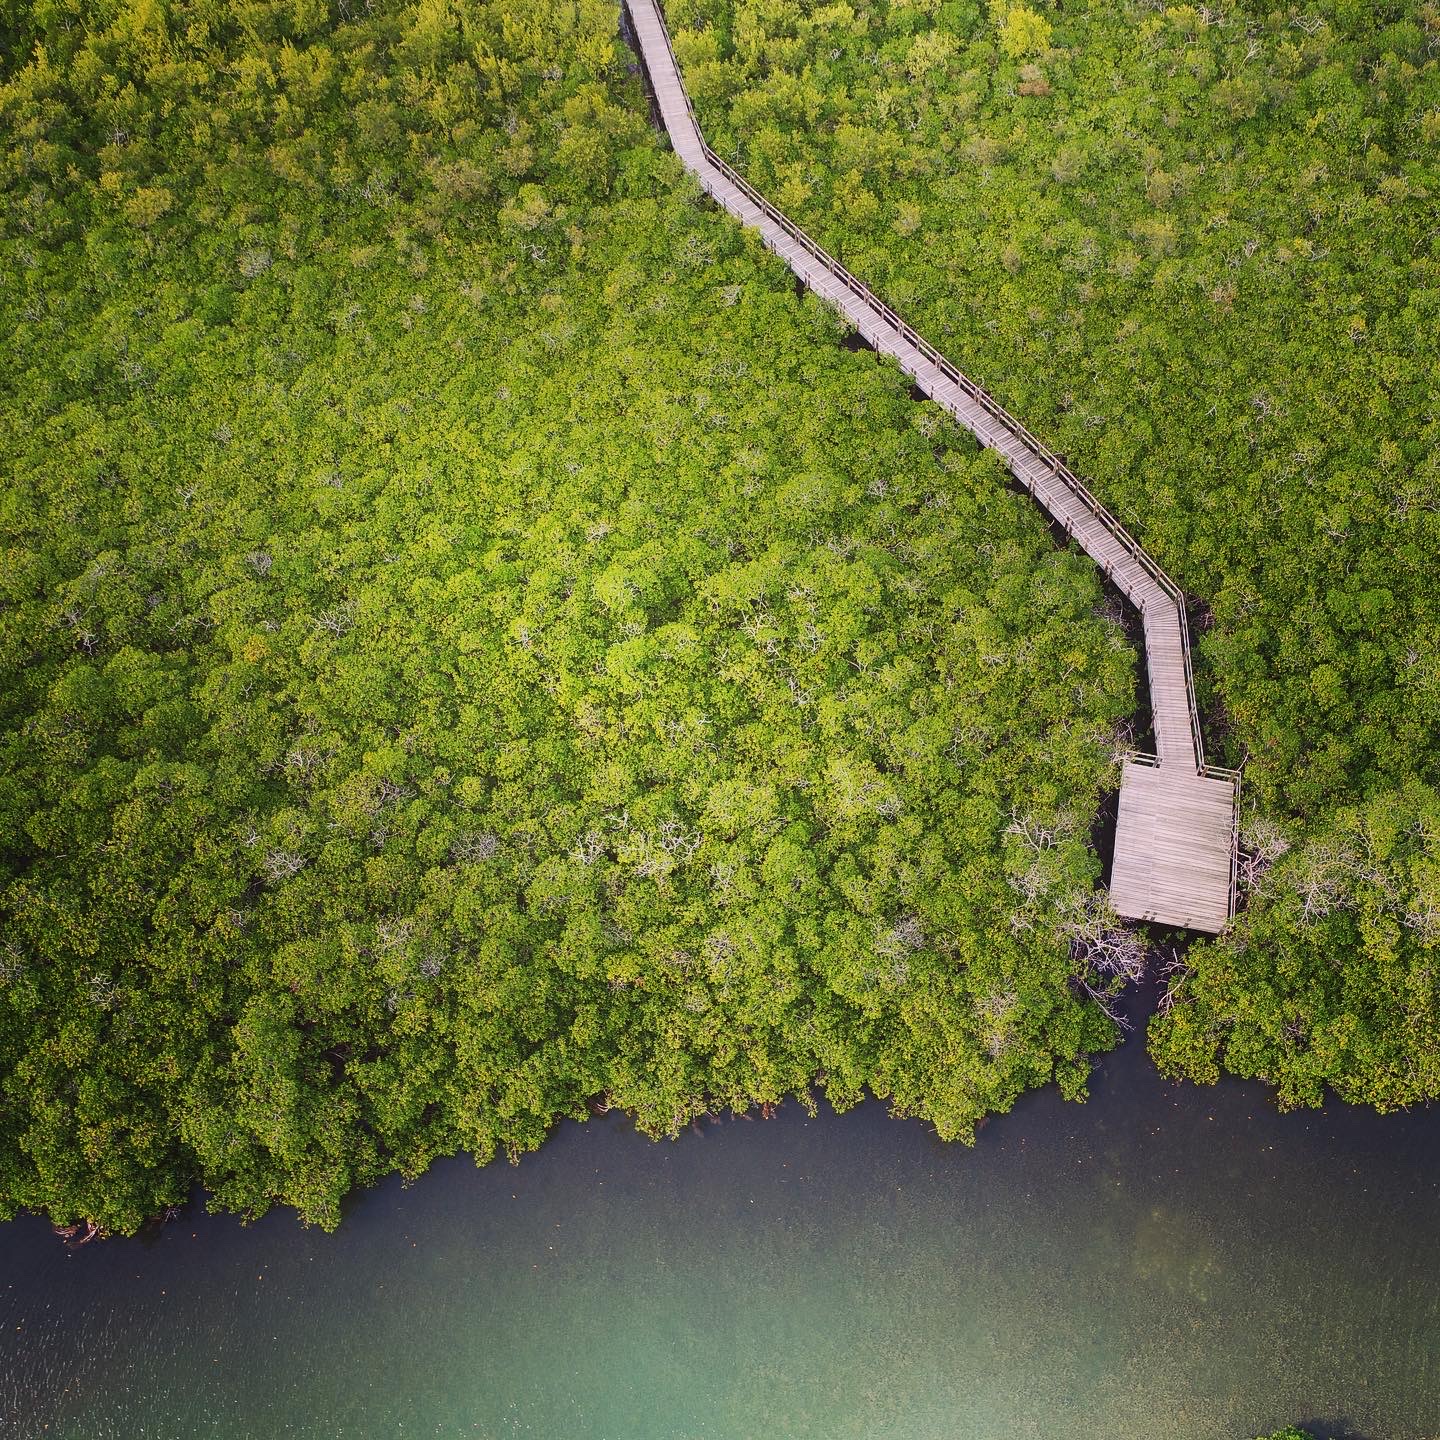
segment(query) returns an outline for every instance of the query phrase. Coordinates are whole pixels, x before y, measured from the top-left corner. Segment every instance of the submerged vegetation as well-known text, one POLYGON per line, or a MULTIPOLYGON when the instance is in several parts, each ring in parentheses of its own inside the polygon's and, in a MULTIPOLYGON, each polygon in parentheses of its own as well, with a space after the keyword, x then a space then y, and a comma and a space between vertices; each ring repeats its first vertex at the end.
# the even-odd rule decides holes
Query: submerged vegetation
MULTIPOLYGON (((328 1225, 350 1187, 456 1150, 519 1153, 598 1097, 671 1134, 708 1108, 873 1092, 957 1138, 1035 1084, 1083 1095, 1090 1056, 1115 1038, 1102 1004, 1115 970, 1090 833, 1135 706, 1135 657, 1088 561, 1060 548, 994 461, 841 331, 753 239, 702 203, 655 131, 610 3, 178 3, 2 2, 0 231, 5 557, 0 569, 0 1204, 128 1231, 203 1180, 221 1204, 252 1215, 279 1200, 328 1225)), ((1440 812, 1435 794, 1437 474, 1432 450, 1436 17, 1409 5, 1386 27, 1332 4, 1307 17, 1231 7, 801 6, 672 0, 680 58, 716 145, 1074 458, 1188 590, 1214 599, 1201 665, 1232 722, 1228 759, 1248 759, 1250 908, 1227 937, 1191 950, 1151 1040, 1167 1073, 1264 1075, 1292 1104, 1340 1093, 1388 1106, 1435 1094, 1440 812)))

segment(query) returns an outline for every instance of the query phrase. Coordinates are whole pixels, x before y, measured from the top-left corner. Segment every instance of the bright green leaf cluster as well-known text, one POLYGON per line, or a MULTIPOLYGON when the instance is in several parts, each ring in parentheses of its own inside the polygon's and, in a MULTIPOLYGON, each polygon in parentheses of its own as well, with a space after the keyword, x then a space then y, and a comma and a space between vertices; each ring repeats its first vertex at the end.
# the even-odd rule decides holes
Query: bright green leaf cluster
POLYGON ((725 0, 671 0, 681 44, 711 53, 700 117, 717 149, 797 218, 1071 461, 1182 586, 1206 602, 1192 618, 1201 701, 1215 759, 1244 768, 1247 916, 1222 940, 1192 950, 1193 978, 1177 987, 1151 1041, 1167 1072, 1207 1080, 1225 1069, 1270 1080, 1287 1104, 1318 1104, 1326 1089, 1386 1108, 1440 1096, 1433 1041, 1440 994, 1433 790, 1440 785, 1440 414, 1435 338, 1440 310, 1440 11, 1426 0, 1392 6, 1210 7, 1125 4, 1050 9, 1038 29, 1018 2, 873 3, 844 23, 821 24, 819 12, 725 0))
POLYGON ((1089 1055, 1114 1041, 1068 942, 1099 872, 1088 835, 1134 695, 1135 660, 1087 562, 1057 548, 994 463, 890 368, 842 347, 837 322, 731 221, 703 206, 652 129, 604 3, 321 7, 197 0, 161 8, 36 11, 5 47, 3 197, 6 482, 0 579, 0 1203, 129 1231, 202 1179, 219 1204, 253 1216, 278 1200, 329 1226, 351 1187, 458 1150, 515 1156, 594 1103, 624 1107, 654 1134, 676 1133, 708 1109, 824 1094, 844 1106, 871 1090, 956 1138, 1039 1083, 1083 1095, 1089 1055))

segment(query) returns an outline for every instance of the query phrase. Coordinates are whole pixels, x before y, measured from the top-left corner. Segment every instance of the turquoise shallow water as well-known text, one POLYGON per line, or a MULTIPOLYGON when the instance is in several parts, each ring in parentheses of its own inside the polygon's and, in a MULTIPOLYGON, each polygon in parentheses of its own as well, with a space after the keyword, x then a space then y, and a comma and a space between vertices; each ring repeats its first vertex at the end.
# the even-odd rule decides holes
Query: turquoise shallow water
POLYGON ((613 1440, 763 1437, 1019 1440, 1023 1437, 1247 1437, 1292 1421, 1317 1421, 1323 1433, 1414 1440, 1440 1432, 1440 1114, 1276 1116, 1258 1087, 1178 1088, 1162 1083, 1135 1042, 1108 1060, 1085 1107, 1040 1093, 985 1128, 975 1151, 939 1145, 919 1123, 891 1121, 879 1105, 811 1120, 792 1104, 771 1121, 724 1121, 676 1143, 649 1143, 615 1117, 562 1127, 544 1150, 516 1167, 445 1162, 408 1190, 393 1182, 357 1198, 337 1235, 304 1231, 287 1212, 248 1228, 195 1210, 151 1236, 66 1251, 37 1220, 0 1226, 0 1433, 17 1437, 609 1437, 613 1440))

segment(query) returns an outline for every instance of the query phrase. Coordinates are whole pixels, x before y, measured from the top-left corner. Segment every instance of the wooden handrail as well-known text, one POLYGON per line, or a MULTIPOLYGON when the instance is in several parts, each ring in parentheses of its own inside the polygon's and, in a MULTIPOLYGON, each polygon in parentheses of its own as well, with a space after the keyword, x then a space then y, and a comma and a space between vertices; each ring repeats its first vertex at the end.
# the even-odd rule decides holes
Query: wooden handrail
MULTIPOLYGON (((1207 764, 1196 700, 1185 594, 1063 460, 978 384, 971 380, 845 266, 810 237, 713 150, 706 139, 688 91, 682 82, 680 90, 704 158, 776 225, 877 316, 918 351, 969 398, 1049 466, 1053 475, 1069 489, 1175 605, 1179 626, 1191 731, 1197 772, 1209 778, 1239 780, 1240 771, 1207 764)), ((660 5, 656 0, 654 13, 677 76, 680 70, 660 5)))

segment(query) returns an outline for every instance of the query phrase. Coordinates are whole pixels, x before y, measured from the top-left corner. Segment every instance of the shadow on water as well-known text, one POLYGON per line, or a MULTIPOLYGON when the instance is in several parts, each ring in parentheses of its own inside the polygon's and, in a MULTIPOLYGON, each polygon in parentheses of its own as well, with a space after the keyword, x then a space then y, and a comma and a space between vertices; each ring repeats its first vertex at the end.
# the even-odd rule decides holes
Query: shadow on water
POLYGON ((1118 824, 1118 813, 1119 787, 1102 792, 1090 832, 1091 847, 1101 860, 1100 888, 1108 891, 1112 881, 1115 843, 1118 824))
POLYGON ((1299 1422, 1298 1428, 1306 1432, 1316 1440, 1382 1440, 1382 1437, 1364 1434, 1353 1428, 1348 1420, 1342 1417, 1333 1419, 1310 1419, 1299 1422))

